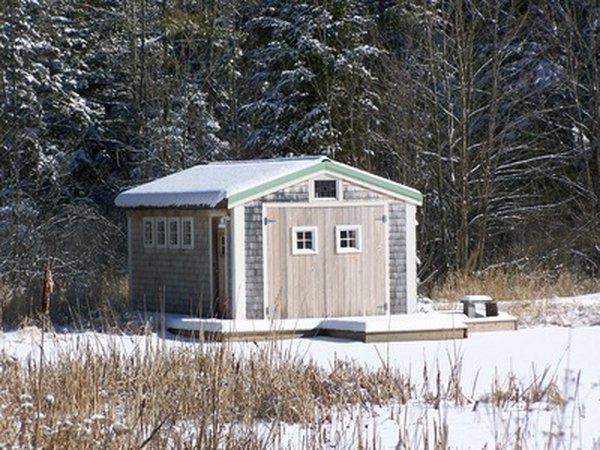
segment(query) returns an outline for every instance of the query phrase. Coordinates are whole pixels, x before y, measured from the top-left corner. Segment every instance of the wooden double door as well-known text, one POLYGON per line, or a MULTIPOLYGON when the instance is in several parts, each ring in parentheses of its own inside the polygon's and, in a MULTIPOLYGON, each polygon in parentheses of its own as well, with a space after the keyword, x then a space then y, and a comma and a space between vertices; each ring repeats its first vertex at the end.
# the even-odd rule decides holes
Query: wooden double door
POLYGON ((275 206, 265 208, 265 218, 266 284, 269 316, 273 318, 297 318, 378 315, 387 313, 388 281, 386 209, 385 205, 333 206, 275 206), (340 233, 338 227, 349 227, 360 232, 359 250, 350 252, 340 251, 339 245, 340 233), (294 246, 298 245, 293 235, 296 229, 314 230, 315 251, 307 253, 294 252, 294 246))

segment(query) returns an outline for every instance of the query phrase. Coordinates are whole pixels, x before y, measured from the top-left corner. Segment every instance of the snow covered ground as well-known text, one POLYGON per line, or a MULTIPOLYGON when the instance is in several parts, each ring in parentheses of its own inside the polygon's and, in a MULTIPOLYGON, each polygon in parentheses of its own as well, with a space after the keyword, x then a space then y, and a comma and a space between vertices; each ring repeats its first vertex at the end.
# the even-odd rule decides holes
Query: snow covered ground
POLYGON ((294 343, 296 351, 305 352, 322 364, 327 365, 336 358, 375 367, 387 364, 409 374, 416 383, 424 382, 424 363, 429 371, 428 378, 433 385, 438 367, 445 381, 456 363, 460 365, 460 380, 464 391, 469 398, 462 406, 452 402, 442 405, 438 411, 418 403, 407 406, 404 418, 401 413, 393 414, 394 406, 386 405, 363 417, 363 423, 370 426, 383 448, 396 448, 403 421, 409 423, 405 428, 414 435, 406 437, 414 444, 426 426, 433 427, 432 422, 441 414, 447 422, 451 448, 469 449, 494 448, 505 448, 509 442, 514 442, 511 435, 520 427, 528 443, 524 448, 547 448, 546 443, 553 442, 550 448, 567 448, 600 449, 600 327, 563 328, 557 327, 526 328, 515 332, 502 332, 471 334, 468 339, 459 341, 412 342, 369 345, 350 342, 341 343, 321 339, 305 340, 294 343), (547 370, 546 378, 553 378, 568 401, 564 408, 542 403, 525 409, 525 405, 509 402, 504 409, 496 408, 487 399, 495 382, 506 387, 514 376, 523 391, 527 388, 547 370), (556 445, 559 438, 564 446, 556 445))
MULTIPOLYGON (((573 327, 600 325, 600 293, 590 294, 572 297, 561 297, 545 299, 510 301, 498 301, 499 309, 519 318, 519 328, 546 325, 553 325, 573 327)), ((462 310, 461 304, 434 301, 426 298, 419 298, 419 310, 426 313, 435 310, 462 310)))
MULTIPOLYGON (((522 305, 524 326, 517 331, 473 333, 465 340, 447 341, 398 342, 371 344, 323 338, 286 340, 278 343, 282 350, 310 359, 327 368, 342 363, 375 369, 385 367, 409 375, 415 385, 435 392, 438 373, 444 389, 457 372, 462 394, 460 401, 442 401, 437 407, 418 398, 404 404, 360 405, 351 413, 338 413, 319 424, 319 446, 332 449, 355 448, 359 440, 377 448, 424 448, 425 439, 446 434, 451 449, 511 448, 544 449, 600 449, 600 294, 573 298, 539 301, 532 306, 522 305), (546 389, 544 401, 530 402, 524 400, 535 388, 546 389), (512 390, 520 393, 522 399, 511 397, 501 400, 497 395, 512 390)), ((199 345, 153 334, 146 336, 118 336, 87 332, 47 334, 44 346, 47 358, 62 352, 77 352, 92 345, 100 352, 118 349, 124 353, 142 351, 150 346, 167 349, 199 345)), ((24 362, 39 355, 41 333, 33 327, 0 334, 0 352, 24 362)), ((304 426, 278 423, 260 423, 267 433, 277 426, 280 443, 294 448, 306 446, 306 437, 311 431, 304 426)), ((232 349, 242 354, 258 344, 235 343, 232 349)), ((516 306, 503 303, 502 307, 514 313, 516 306)))

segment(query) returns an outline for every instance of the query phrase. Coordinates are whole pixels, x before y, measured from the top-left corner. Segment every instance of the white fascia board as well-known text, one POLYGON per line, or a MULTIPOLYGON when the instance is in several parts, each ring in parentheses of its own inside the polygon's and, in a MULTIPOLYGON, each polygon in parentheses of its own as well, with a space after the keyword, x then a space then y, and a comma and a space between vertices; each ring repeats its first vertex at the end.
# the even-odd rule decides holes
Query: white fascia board
POLYGON ((231 241, 232 247, 231 252, 232 260, 232 287, 233 291, 231 295, 233 309, 232 314, 232 318, 236 320, 246 320, 246 276, 245 271, 246 267, 245 262, 245 214, 243 204, 231 209, 231 241))
POLYGON ((408 314, 416 313, 418 308, 417 301, 417 265, 416 242, 416 228, 417 224, 416 217, 416 206, 408 203, 405 205, 406 211, 406 297, 406 305, 408 314))

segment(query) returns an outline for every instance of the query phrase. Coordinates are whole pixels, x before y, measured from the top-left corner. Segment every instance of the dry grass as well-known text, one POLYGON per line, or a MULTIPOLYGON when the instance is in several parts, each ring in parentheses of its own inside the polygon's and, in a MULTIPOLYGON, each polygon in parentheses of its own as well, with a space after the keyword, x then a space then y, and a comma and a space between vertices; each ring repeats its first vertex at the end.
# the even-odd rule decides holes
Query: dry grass
MULTIPOLYGON (((489 395, 477 398, 463 391, 461 380, 462 360, 461 355, 448 355, 449 373, 445 380, 438 368, 433 372, 423 366, 423 380, 417 385, 410 376, 385 368, 370 370, 355 364, 341 361, 326 369, 289 351, 285 351, 275 342, 255 347, 250 355, 238 356, 227 344, 191 345, 170 350, 146 343, 126 354, 113 344, 98 344, 82 341, 76 349, 64 350, 49 360, 34 358, 22 363, 0 354, 0 448, 120 449, 125 448, 279 448, 285 445, 280 424, 296 424, 306 433, 298 448, 321 448, 331 441, 326 431, 333 418, 369 412, 376 405, 396 404, 404 413, 415 405, 424 405, 437 411, 425 424, 419 436, 408 439, 407 423, 399 423, 404 437, 401 448, 447 448, 448 432, 444 411, 450 405, 457 407, 485 402, 497 409, 543 403, 552 407, 562 405, 564 397, 554 378, 546 370, 524 382, 511 375, 505 382, 495 382, 489 395)), ((375 437, 369 442, 358 418, 351 429, 344 430, 349 448, 374 448, 378 446, 375 437)))
POLYGON ((562 272, 555 276, 547 273, 528 274, 498 270, 490 271, 472 275, 454 274, 448 277, 445 282, 435 286, 431 293, 431 297, 434 301, 434 308, 446 309, 451 308, 460 308, 459 299, 468 294, 485 294, 505 303, 501 305, 502 310, 518 318, 519 326, 549 325, 570 326, 574 324, 582 324, 595 325, 600 323, 600 302, 583 303, 559 301, 558 297, 567 297, 600 292, 600 280, 589 278, 581 278, 569 272, 562 272))
POLYGON ((582 278, 570 272, 562 271, 557 274, 509 272, 502 270, 489 270, 474 274, 455 273, 450 275, 442 282, 434 286, 429 294, 432 299, 450 302, 456 302, 463 296, 467 294, 484 294, 489 295, 498 300, 529 300, 545 298, 551 298, 555 296, 571 296, 600 291, 600 279, 582 278))
MULTIPOLYGON (((107 330, 112 329, 121 329, 127 325, 124 317, 129 308, 127 276, 121 274, 107 273, 97 277, 90 283, 83 286, 78 286, 71 280, 66 280, 59 274, 54 276, 56 284, 50 298, 51 307, 49 313, 53 323, 81 328, 91 328, 107 330)), ((34 277, 27 286, 0 284, 0 327, 14 327, 24 323, 35 321, 42 311, 42 304, 40 300, 43 279, 34 277)))
POLYGON ((533 367, 531 380, 526 384, 516 378, 513 374, 509 374, 505 380, 501 380, 496 376, 494 380, 493 388, 490 394, 482 396, 480 398, 474 407, 476 409, 478 403, 490 402, 496 407, 500 409, 506 409, 513 405, 521 405, 526 411, 533 405, 543 404, 548 408, 562 408, 567 401, 555 374, 550 374, 550 367, 544 370, 539 375, 533 367))
POLYGON ((382 370, 373 372, 339 363, 329 372, 293 355, 280 353, 275 345, 256 352, 252 358, 235 357, 224 344, 206 347, 200 345, 173 351, 161 351, 145 347, 127 356, 111 348, 101 352, 91 346, 84 346, 74 353, 62 353, 58 359, 42 368, 37 361, 31 360, 26 367, 6 357, 0 359, 0 446, 64 448, 127 448, 147 446, 151 448, 183 448, 197 445, 201 448, 262 448, 273 441, 274 436, 262 436, 256 429, 256 424, 261 420, 305 424, 320 423, 335 410, 343 411, 353 405, 368 405, 412 397, 412 386, 402 376, 382 370), (232 425, 238 431, 231 433, 232 425))

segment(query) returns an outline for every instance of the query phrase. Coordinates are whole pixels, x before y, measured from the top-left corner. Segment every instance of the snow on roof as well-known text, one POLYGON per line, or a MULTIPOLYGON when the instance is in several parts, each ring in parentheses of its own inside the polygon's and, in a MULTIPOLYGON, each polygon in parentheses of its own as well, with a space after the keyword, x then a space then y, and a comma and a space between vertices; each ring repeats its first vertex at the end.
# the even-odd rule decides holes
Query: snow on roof
POLYGON ((193 167, 136 187, 119 194, 115 201, 116 206, 129 208, 142 207, 174 207, 197 206, 214 207, 226 200, 229 208, 239 204, 321 171, 326 171, 365 185, 384 193, 401 198, 416 205, 422 204, 422 194, 418 191, 395 182, 331 160, 323 156, 296 157, 240 161, 217 162, 193 167))
POLYGON ((328 160, 323 156, 309 156, 303 157, 216 162, 202 165, 198 165, 139 186, 119 194, 114 202, 120 207, 165 207, 188 206, 203 206, 214 207, 222 201, 236 194, 256 186, 285 176, 328 160))

